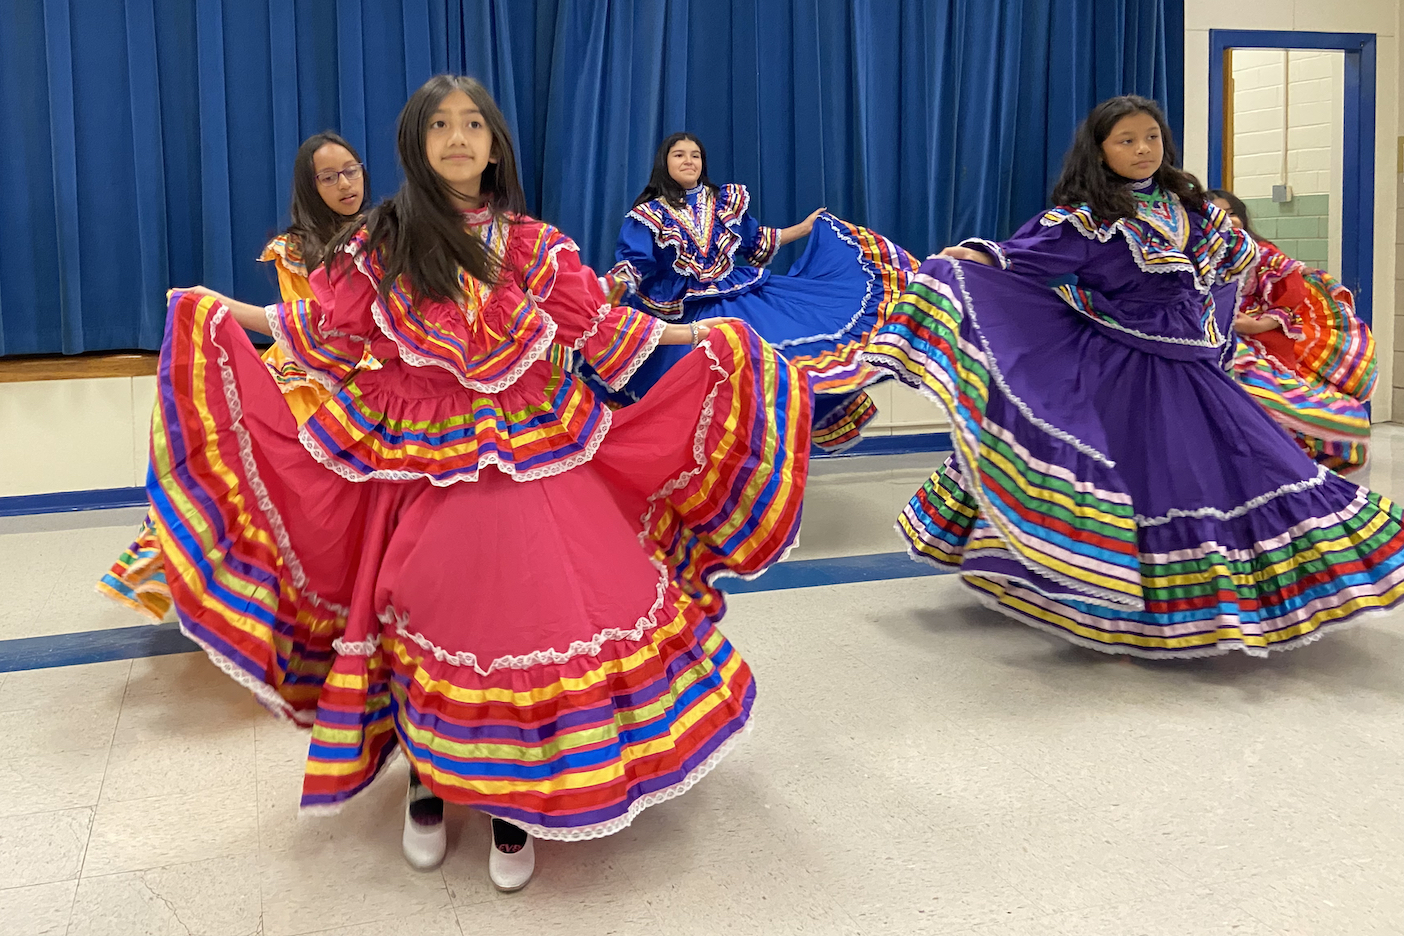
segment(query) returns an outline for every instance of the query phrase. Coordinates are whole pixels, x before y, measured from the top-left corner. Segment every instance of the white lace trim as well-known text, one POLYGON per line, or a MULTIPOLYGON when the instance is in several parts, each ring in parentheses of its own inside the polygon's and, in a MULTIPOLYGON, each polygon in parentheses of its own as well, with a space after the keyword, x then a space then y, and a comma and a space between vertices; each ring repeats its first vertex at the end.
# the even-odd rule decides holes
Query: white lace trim
POLYGON ((575 351, 581 350, 590 338, 596 334, 613 307, 607 302, 600 306, 592 316, 589 326, 573 344, 570 348, 575 351))
MULTIPOLYGON (((1250 647, 1240 640, 1220 640, 1214 646, 1185 651, 1141 648, 1131 645, 1111 644, 1080 636, 1024 614, 999 602, 997 598, 978 588, 963 581, 980 603, 1004 616, 1077 645, 1109 654, 1159 660, 1186 660, 1222 656, 1234 651, 1239 651, 1250 657, 1266 659, 1273 653, 1292 650, 1312 644, 1328 634, 1348 629, 1366 622, 1372 617, 1393 612, 1390 608, 1363 608, 1348 619, 1323 622, 1312 632, 1265 647, 1250 647)), ((979 573, 969 573, 984 578, 990 578, 979 573)), ((1048 595, 1050 601, 1058 600, 1048 595)))
MULTIPOLYGON (((1100 325, 1125 333, 1142 340, 1170 344, 1195 347, 1214 348, 1222 347, 1228 339, 1226 335, 1215 341, 1204 339, 1182 338, 1159 336, 1144 332, 1107 319, 1091 316, 1085 316, 1090 320, 1100 325)), ((1079 313, 1086 315, 1083 310, 1077 309, 1079 313)))
MULTIPOLYGON (((711 282, 725 279, 735 271, 734 255, 743 240, 734 229, 749 210, 750 199, 749 190, 743 185, 736 183, 727 183, 715 194, 709 193, 705 196, 713 199, 714 220, 725 230, 723 236, 718 239, 718 255, 724 255, 725 267, 716 274, 711 282), (740 190, 740 200, 735 215, 730 221, 724 220, 716 205, 723 189, 734 188, 740 190)), ((673 246, 676 254, 672 269, 680 276, 691 279, 692 275, 685 267, 682 238, 664 238, 665 229, 657 225, 645 214, 638 212, 636 208, 627 213, 626 217, 632 218, 647 227, 659 247, 673 246)), ((735 287, 729 290, 717 292, 713 295, 724 295, 742 287, 735 287)), ((692 297, 692 290, 688 290, 688 296, 692 297)), ((667 205, 663 210, 667 214, 667 205)))
POLYGON ((1011 264, 1003 247, 997 242, 983 238, 973 237, 961 241, 958 246, 980 250, 992 256, 998 263, 1001 270, 1008 270, 1011 264))
MULTIPOLYGON (((966 286, 962 264, 953 258, 942 258, 951 264, 960 290, 965 312, 969 317, 986 359, 984 363, 1004 395, 1016 407, 1026 420, 1047 434, 1074 447, 1079 452, 1108 467, 1115 467, 1115 462, 1106 455, 1069 433, 1035 416, 1029 405, 1012 392, 980 327, 974 304, 966 286)), ((928 281, 939 289, 943 285, 927 276, 928 281)), ((954 424, 956 413, 951 415, 954 424)))
POLYGON ((299 428, 298 439, 310 455, 325 467, 349 481, 362 482, 374 479, 396 481, 427 480, 436 487, 447 487, 456 483, 475 482, 484 466, 494 466, 515 481, 522 482, 536 481, 561 474, 590 462, 594 457, 612 425, 612 410, 602 406, 599 424, 587 441, 583 450, 567 458, 525 471, 520 471, 511 463, 502 461, 497 452, 489 452, 480 456, 477 464, 472 471, 445 478, 422 472, 393 469, 375 469, 367 473, 359 472, 344 462, 328 454, 305 426, 299 428))
POLYGON ((297 815, 298 821, 331 817, 340 814, 348 804, 382 782, 382 778, 391 775, 389 768, 405 755, 399 741, 379 766, 369 782, 350 796, 337 802, 309 805, 299 804, 297 815))
POLYGON ((506 820, 526 831, 535 838, 558 841, 582 841, 609 836, 627 828, 643 810, 683 795, 720 764, 738 743, 751 732, 754 716, 748 714, 746 724, 731 735, 701 764, 692 770, 683 780, 669 787, 647 794, 631 803, 626 813, 612 820, 594 825, 569 828, 547 827, 523 822, 516 818, 506 820))
MULTIPOLYGON (((714 382, 705 399, 694 435, 693 444, 694 467, 683 471, 675 478, 666 483, 648 499, 649 506, 640 520, 641 528, 637 538, 642 546, 648 551, 647 535, 660 502, 685 485, 691 479, 706 469, 707 463, 705 451, 706 436, 715 417, 715 399, 729 375, 710 345, 705 342, 697 346, 711 359, 710 370, 723 376, 714 382)), ((724 568, 716 571, 707 577, 706 584, 713 587, 720 578, 732 577, 747 581, 758 579, 776 565, 784 561, 799 544, 798 531, 795 536, 785 548, 776 562, 755 573, 743 574, 724 568)))
POLYGON ((1241 516, 1283 495, 1304 491, 1322 484, 1331 473, 1325 466, 1317 466, 1316 475, 1312 478, 1284 485, 1272 491, 1256 497, 1229 511, 1224 511, 1211 507, 1204 507, 1188 510, 1173 509, 1164 515, 1156 517, 1145 517, 1138 514, 1134 518, 1139 527, 1149 527, 1162 525, 1177 519, 1187 518, 1192 519, 1208 517, 1218 520, 1225 521, 1241 516))
POLYGON ((833 333, 815 335, 771 343, 773 347, 780 349, 822 341, 833 341, 847 336, 863 316, 876 290, 881 288, 876 263, 865 256, 858 242, 838 225, 827 211, 818 216, 827 223, 839 239, 853 248, 868 279, 865 295, 858 309, 846 324, 839 330, 833 333))
MULTIPOLYGON (((1135 235, 1125 223, 1132 219, 1121 218, 1108 227, 1089 228, 1081 215, 1074 211, 1069 211, 1061 217, 1053 217, 1054 211, 1044 213, 1039 223, 1045 227, 1052 227, 1065 222, 1069 223, 1085 237, 1106 244, 1116 233, 1120 232, 1126 241, 1133 260, 1141 271, 1148 273, 1162 273, 1185 272, 1190 274, 1196 290, 1202 294, 1208 294, 1214 286, 1236 280, 1241 283, 1250 270, 1245 270, 1226 279, 1221 283, 1216 280, 1205 281, 1185 251, 1177 248, 1176 253, 1185 258, 1183 262, 1165 264, 1153 269, 1146 262, 1143 254, 1136 242, 1135 235)), ((1219 261, 1229 250, 1229 242, 1226 237, 1210 255, 1207 261, 1211 268, 1216 269, 1219 261)), ((1222 235, 1226 218, 1222 218, 1212 224, 1222 235)))
POLYGON ((655 600, 646 615, 639 617, 632 629, 607 628, 598 632, 588 641, 574 640, 564 652, 551 647, 520 655, 508 655, 494 659, 485 670, 480 666, 478 656, 470 651, 448 652, 424 636, 409 629, 409 614, 388 606, 378 617, 383 626, 392 626, 402 635, 433 655, 438 661, 457 667, 470 667, 482 677, 500 669, 526 670, 544 665, 561 665, 581 655, 595 657, 606 643, 641 640, 645 634, 659 626, 657 618, 665 603, 667 588, 671 581, 670 569, 655 560, 653 564, 659 573, 655 600))
POLYGON ((240 460, 259 509, 265 514, 289 573, 301 596, 311 602, 342 616, 349 615, 349 608, 324 600, 315 592, 307 588, 308 579, 299 558, 293 548, 280 514, 274 505, 262 480, 252 452, 252 443, 247 429, 243 424, 242 405, 227 349, 217 340, 215 329, 229 313, 229 308, 221 303, 206 325, 210 342, 220 351, 216 364, 220 369, 223 390, 231 419, 231 427, 238 442, 240 460))
POLYGON ((552 269, 550 280, 548 285, 540 294, 528 293, 537 303, 545 302, 553 292, 555 283, 559 272, 559 263, 557 254, 564 250, 569 250, 578 253, 578 246, 569 238, 562 233, 563 241, 549 248, 547 260, 552 269))
POLYGON ((704 470, 706 465, 705 440, 713 420, 715 399, 722 385, 729 375, 708 343, 704 342, 698 346, 711 361, 709 370, 721 375, 721 379, 716 380, 706 396, 694 435, 693 446, 694 467, 684 470, 675 478, 668 481, 648 499, 648 505, 640 521, 641 526, 638 538, 641 545, 648 551, 647 532, 652 525, 654 516, 661 501, 682 487, 691 479, 704 470))
POLYGON ((1268 364, 1270 369, 1274 369, 1285 373, 1299 380, 1294 372, 1294 369, 1282 361, 1265 346, 1257 336, 1238 335, 1239 339, 1252 350, 1250 351, 1268 364))
MULTIPOLYGON (((1082 581, 1054 570, 1037 562, 1013 547, 1023 541, 1010 530, 1002 513, 998 512, 978 480, 971 486, 962 485, 963 490, 976 500, 980 512, 993 531, 1006 545, 1006 555, 1030 571, 1077 592, 1085 600, 1111 607, 1144 610, 1144 600, 1082 581)), ((960 447, 955 445, 954 453, 963 473, 978 479, 978 472, 972 472, 960 447)), ((978 554, 961 545, 961 556, 978 554)), ((898 523, 896 527, 903 539, 911 542, 898 523)), ((919 526, 920 518, 913 516, 914 526, 919 526)), ((909 503, 903 510, 903 515, 912 509, 909 503)), ((1140 579, 1138 574, 1136 582, 1139 588, 1140 579)))
POLYGON ((380 635, 371 635, 368 639, 361 641, 347 641, 340 637, 333 640, 332 647, 339 656, 358 657, 369 657, 377 650, 381 643, 380 635))
POLYGON ((270 685, 252 675, 189 630, 181 620, 178 625, 181 633, 204 651, 214 665, 238 684, 251 692, 262 705, 274 715, 305 727, 315 721, 315 713, 298 711, 270 685))
MULTIPOLYGON (((498 393, 514 384, 538 361, 548 354, 557 330, 557 324, 547 312, 533 304, 533 308, 545 321, 545 327, 541 336, 522 352, 522 356, 507 374, 495 381, 485 382, 469 378, 447 361, 423 356, 411 351, 389 326, 387 313, 378 290, 371 304, 372 318, 382 334, 394 342, 402 360, 414 367, 438 367, 451 373, 461 385, 469 389, 486 393, 498 393)), ((375 286, 377 282, 367 268, 365 254, 356 253, 354 259, 357 267, 375 286)))
POLYGON ((652 332, 645 341, 642 347, 625 370, 612 381, 606 382, 607 386, 614 391, 622 390, 653 353, 656 349, 668 324, 661 320, 656 320, 652 332))
MULTIPOLYGON (((1138 609, 1144 605, 1142 600, 1072 579, 1036 563, 1011 546, 1019 539, 1002 525, 1004 517, 996 511, 979 483, 963 488, 975 499, 982 515, 986 517, 997 535, 1012 547, 1008 551, 1012 558, 1029 570, 1085 594, 1113 602, 1116 606, 1138 609)), ((919 378, 895 363, 889 362, 885 365, 881 352, 865 352, 863 357, 871 359, 876 366, 883 366, 906 384, 947 411, 955 430, 966 439, 965 444, 978 449, 978 442, 958 418, 958 414, 936 393, 919 378)), ((960 445, 955 445, 954 452, 962 476, 978 478, 978 473, 972 470, 960 445)), ((910 506, 903 508, 904 514, 910 506)), ((955 264, 954 260, 944 258, 955 264)))
MULTIPOLYGON (((602 289, 608 277, 612 277, 624 284, 627 293, 636 293, 640 282, 641 278, 636 266, 628 260, 622 260, 615 264, 608 273, 606 277, 601 277, 602 289)), ((609 289, 605 287, 605 292, 608 293, 609 289)))

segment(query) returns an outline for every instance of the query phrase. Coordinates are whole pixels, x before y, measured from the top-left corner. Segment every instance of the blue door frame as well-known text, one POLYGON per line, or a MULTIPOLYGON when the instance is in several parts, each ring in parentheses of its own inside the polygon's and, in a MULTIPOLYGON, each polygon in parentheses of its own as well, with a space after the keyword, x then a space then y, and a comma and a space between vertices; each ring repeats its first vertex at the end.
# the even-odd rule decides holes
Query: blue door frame
POLYGON ((1224 60, 1227 49, 1248 48, 1335 50, 1344 51, 1344 93, 1341 264, 1342 281, 1354 294, 1357 315, 1367 323, 1372 323, 1375 171, 1376 41, 1375 34, 1242 30, 1209 30, 1209 186, 1216 189, 1223 186, 1224 60))

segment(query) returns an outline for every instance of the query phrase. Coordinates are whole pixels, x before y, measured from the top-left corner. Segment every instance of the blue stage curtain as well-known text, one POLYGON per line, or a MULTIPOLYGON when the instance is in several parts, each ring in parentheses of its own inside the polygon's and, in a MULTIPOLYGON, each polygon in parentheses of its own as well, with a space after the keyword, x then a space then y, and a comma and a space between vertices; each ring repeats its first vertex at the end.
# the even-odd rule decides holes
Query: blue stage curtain
POLYGON ((160 347, 168 287, 201 283, 257 303, 277 300, 274 273, 255 261, 268 237, 285 225, 292 158, 302 138, 323 129, 340 129, 370 163, 375 194, 384 196, 398 185, 392 129, 409 91, 448 66, 446 0, 29 0, 8 0, 0 40, 0 200, 0 228, 8 232, 0 259, 0 355, 160 347))
MULTIPOLYGON (((1042 207, 1077 121, 1100 99, 1128 91, 1158 98, 1178 120, 1182 90, 1182 0, 294 0, 8 0, 0 54, 0 226, 9 233, 0 260, 0 355, 159 347, 166 288, 198 282, 257 303, 276 298, 271 272, 253 261, 268 236, 285 224, 292 157, 301 138, 335 128, 363 151, 379 198, 398 185, 393 122, 409 93, 432 74, 446 70, 476 75, 493 91, 514 131, 529 208, 575 237, 588 264, 609 267, 620 220, 646 182, 657 142, 676 129, 689 129, 706 143, 713 180, 745 182, 763 224, 788 226, 821 204, 922 254, 969 235, 1003 236, 1042 207)), ((799 247, 791 246, 776 261, 783 266, 799 247)))

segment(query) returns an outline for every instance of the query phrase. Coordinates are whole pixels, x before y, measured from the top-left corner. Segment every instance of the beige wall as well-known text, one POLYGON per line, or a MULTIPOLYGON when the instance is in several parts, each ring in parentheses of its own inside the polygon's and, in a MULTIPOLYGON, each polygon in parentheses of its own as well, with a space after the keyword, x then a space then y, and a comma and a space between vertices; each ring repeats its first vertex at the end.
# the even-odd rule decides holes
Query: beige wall
MULTIPOLYGON (((0 383, 0 491, 0 497, 138 486, 145 485, 150 421, 156 393, 156 377, 140 377, 0 383)), ((863 434, 872 437, 944 431, 948 425, 939 407, 905 387, 890 381, 869 390, 880 410, 863 434)))
POLYGON ((1285 181, 1298 194, 1337 194, 1331 171, 1341 145, 1341 104, 1343 89, 1343 53, 1308 50, 1267 50, 1247 49, 1236 51, 1233 57, 1234 101, 1234 192, 1243 198, 1270 198, 1272 186, 1285 181), (1287 148, 1287 174, 1283 180, 1283 147, 1287 148), (1290 73, 1290 90, 1286 79, 1290 73), (1284 141, 1284 125, 1288 132, 1284 141))
MULTIPOLYGON (((1381 388, 1395 387, 1397 371, 1404 378, 1404 367, 1396 368, 1394 349, 1397 321, 1404 335, 1404 320, 1396 316, 1396 240, 1404 214, 1398 210, 1400 178, 1396 173, 1396 140, 1400 134, 1399 105, 1402 93, 1398 41, 1400 18, 1400 0, 1234 0, 1185 0, 1185 97, 1184 146, 1186 167, 1202 179, 1208 178, 1208 33, 1210 29, 1263 29, 1374 33, 1377 37, 1375 241, 1374 260, 1374 330, 1380 352, 1381 388)), ((1396 402, 1404 403, 1404 395, 1382 391, 1375 396, 1373 414, 1376 422, 1393 418, 1396 402)), ((1397 411, 1404 418, 1404 405, 1397 411)))
POLYGON ((0 497, 145 485, 150 421, 156 390, 155 376, 0 383, 0 497))

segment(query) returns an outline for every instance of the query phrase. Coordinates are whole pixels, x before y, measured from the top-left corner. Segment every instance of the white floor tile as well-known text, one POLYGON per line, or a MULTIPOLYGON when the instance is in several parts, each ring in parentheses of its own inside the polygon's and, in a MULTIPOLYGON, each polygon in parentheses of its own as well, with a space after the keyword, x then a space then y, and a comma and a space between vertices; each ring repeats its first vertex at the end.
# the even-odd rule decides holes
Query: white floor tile
POLYGON ((90 836, 93 814, 92 808, 79 808, 7 817, 0 825, 0 887, 16 887, 74 880, 79 875, 90 836))
POLYGON ((67 936, 108 936, 115 933, 134 936, 189 936, 196 934, 257 934, 260 930, 261 901, 257 863, 253 854, 247 854, 149 869, 144 871, 101 875, 85 874, 79 884, 67 936))
POLYGON ((67 932, 77 880, 0 889, 0 919, 8 932, 30 936, 63 936, 67 932))
POLYGON ((0 690, 0 712, 41 709, 58 710, 82 703, 106 710, 120 708, 132 664, 130 660, 115 661, 73 666, 37 669, 8 673, 0 690))
MULTIPOLYGON (((505 932, 946 934, 950 936, 1389 933, 1404 930, 1404 613, 1388 616, 1266 662, 1235 656, 1175 664, 1139 663, 1078 649, 980 608, 952 575, 732 596, 723 629, 754 669, 759 689, 754 732, 688 795, 645 811, 629 829, 602 841, 538 844, 538 876, 523 893, 500 895, 487 880, 488 824, 480 812, 449 808, 450 855, 439 872, 413 872, 399 853, 406 766, 401 761, 335 817, 298 818, 307 733, 275 720, 199 653, 0 675, 0 705, 16 743, 0 772, 0 931, 392 936, 505 932)), ((0 521, 0 561, 33 584, 0 607, 0 639, 108 626, 86 601, 92 583, 135 531, 139 509, 87 528, 73 515, 0 521)), ((905 457, 816 461, 798 559, 900 551, 891 526, 898 510, 940 459, 905 457)), ((1382 492, 1404 491, 1404 429, 1380 429, 1372 481, 1382 492)))
POLYGON ((227 731, 210 738, 177 738, 155 741, 114 744, 111 749, 102 790, 101 803, 121 802, 169 794, 174 786, 183 795, 193 796, 200 794, 221 798, 234 794, 250 794, 256 782, 254 731, 250 728, 239 731, 227 731))
POLYGON ((45 812, 96 805, 102 789, 108 754, 105 748, 92 748, 87 750, 22 753, 0 759, 0 817, 45 812))
POLYGON ((453 908, 443 877, 438 871, 423 872, 412 869, 402 857, 397 836, 392 840, 377 838, 354 843, 324 843, 314 847, 260 854, 264 933, 268 936, 283 936, 376 923, 393 918, 438 913, 453 908))
POLYGON ((222 794, 182 794, 179 777, 163 777, 170 790, 165 796, 104 803, 95 810, 91 839, 83 869, 85 876, 115 874, 253 853, 258 844, 257 805, 252 788, 234 788, 222 794))

